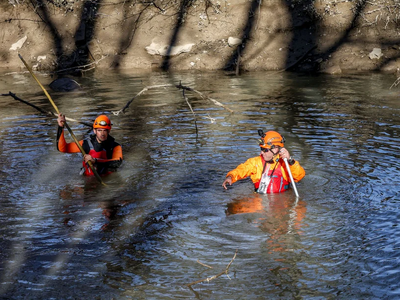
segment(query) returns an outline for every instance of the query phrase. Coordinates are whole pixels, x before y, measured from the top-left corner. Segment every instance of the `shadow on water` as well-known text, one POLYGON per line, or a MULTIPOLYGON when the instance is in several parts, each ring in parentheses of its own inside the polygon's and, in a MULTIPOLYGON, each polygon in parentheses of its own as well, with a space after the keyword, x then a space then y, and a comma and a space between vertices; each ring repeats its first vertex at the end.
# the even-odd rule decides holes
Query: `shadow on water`
MULTIPOLYGON (((0 98, 1 115, 0 130, 1 161, 0 246, 1 297, 14 299, 39 298, 169 299, 173 298, 224 299, 254 299, 267 293, 272 299, 325 298, 390 298, 398 295, 397 283, 399 262, 398 247, 398 189, 390 188, 399 184, 396 174, 400 168, 398 153, 400 142, 398 129, 400 109, 395 92, 388 90, 392 79, 383 75, 366 76, 314 77, 283 74, 266 78, 267 74, 248 74, 238 77, 184 73, 169 77, 165 74, 153 74, 149 77, 121 75, 84 78, 85 92, 67 103, 61 93, 54 98, 66 114, 78 119, 91 120, 98 110, 108 114, 119 109, 145 85, 169 83, 182 80, 228 105, 236 112, 231 114, 191 95, 190 100, 196 113, 199 134, 197 140, 192 114, 177 90, 153 90, 136 99, 125 115, 111 117, 114 124, 112 134, 123 146, 124 162, 120 170, 106 179, 107 187, 100 187, 95 178, 83 178, 78 175, 81 164, 80 155, 60 154, 55 150, 56 122, 4 97, 0 98), (260 196, 253 193, 251 181, 245 180, 236 183, 226 191, 221 186, 226 172, 259 153, 256 139, 259 128, 279 130, 285 137, 292 156, 304 166, 308 175, 297 185, 301 198, 296 201, 292 191, 277 195, 260 196), (197 284, 188 289, 187 284, 218 274, 226 268, 237 249, 237 255, 227 274, 210 281, 197 284), (209 269, 198 262, 214 267, 209 269)), ((3 78, 6 87, 28 99, 35 97, 10 78, 3 78)), ((77 136, 87 133, 83 125, 73 125, 77 136)))

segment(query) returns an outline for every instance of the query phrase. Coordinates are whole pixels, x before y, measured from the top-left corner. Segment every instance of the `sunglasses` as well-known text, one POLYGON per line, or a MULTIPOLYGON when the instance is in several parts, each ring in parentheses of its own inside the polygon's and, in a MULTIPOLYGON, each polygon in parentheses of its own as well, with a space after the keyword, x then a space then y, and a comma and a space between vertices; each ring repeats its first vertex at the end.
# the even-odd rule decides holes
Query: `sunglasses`
POLYGON ((261 148, 262 153, 263 152, 266 152, 271 151, 274 155, 278 154, 281 147, 273 145, 271 148, 261 148), (277 148, 278 150, 278 152, 276 153, 273 151, 272 150, 277 148))

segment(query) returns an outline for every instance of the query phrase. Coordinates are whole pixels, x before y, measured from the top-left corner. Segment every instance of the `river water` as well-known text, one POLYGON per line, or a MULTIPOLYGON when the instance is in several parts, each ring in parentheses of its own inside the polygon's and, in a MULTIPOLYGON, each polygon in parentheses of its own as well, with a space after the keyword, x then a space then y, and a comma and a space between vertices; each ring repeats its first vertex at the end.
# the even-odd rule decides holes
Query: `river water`
MULTIPOLYGON (((236 77, 222 73, 136 74, 120 74, 109 72, 75 79, 83 86, 79 92, 63 93, 48 90, 59 109, 69 117, 91 123, 99 113, 110 114, 114 125, 111 133, 123 147, 124 161, 118 172, 103 179, 108 186, 102 186, 93 178, 80 177, 81 158, 80 154, 61 154, 55 148, 57 120, 7 96, 0 97, 0 299, 345 299, 398 299, 400 295, 400 194, 400 113, 399 88, 389 88, 396 78, 392 75, 374 74, 331 76, 324 75, 310 76, 282 73, 251 73, 236 77), (251 181, 246 179, 234 184, 225 191, 221 186, 227 172, 260 152, 256 141, 258 129, 278 131, 286 137, 286 147, 306 170, 306 177, 296 186, 300 196, 297 200, 292 190, 280 194, 264 196, 254 195, 251 181), (150 89, 134 99, 125 114, 112 116, 146 86, 181 83, 225 104, 234 114, 188 91, 184 92, 194 111, 194 117, 179 89, 171 87, 150 89)), ((0 92, 5 95, 10 91, 19 97, 50 112, 52 106, 30 74, 4 74, 0 75, 0 92)), ((79 139, 88 132, 88 126, 69 122, 75 134, 79 139)), ((39 79, 46 88, 53 78, 38 74, 39 79)))

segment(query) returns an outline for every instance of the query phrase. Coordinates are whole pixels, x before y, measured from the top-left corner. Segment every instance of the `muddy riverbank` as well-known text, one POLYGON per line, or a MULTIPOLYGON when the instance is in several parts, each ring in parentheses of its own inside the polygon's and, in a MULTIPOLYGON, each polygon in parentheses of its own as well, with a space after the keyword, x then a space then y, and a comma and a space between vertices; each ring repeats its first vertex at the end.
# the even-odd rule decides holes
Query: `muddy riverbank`
POLYGON ((12 71, 25 69, 18 56, 18 52, 36 69, 41 71, 80 72, 96 69, 125 69, 141 71, 164 70, 213 70, 222 69, 238 73, 242 71, 279 71, 288 70, 332 73, 374 71, 397 73, 400 68, 399 49, 400 32, 396 21, 400 10, 398 4, 390 5, 381 1, 272 1, 265 2, 236 0, 222 1, 160 1, 138 3, 131 1, 39 1, 9 0, 0 4, 0 20, 1 24, 0 55, 1 68, 12 71))

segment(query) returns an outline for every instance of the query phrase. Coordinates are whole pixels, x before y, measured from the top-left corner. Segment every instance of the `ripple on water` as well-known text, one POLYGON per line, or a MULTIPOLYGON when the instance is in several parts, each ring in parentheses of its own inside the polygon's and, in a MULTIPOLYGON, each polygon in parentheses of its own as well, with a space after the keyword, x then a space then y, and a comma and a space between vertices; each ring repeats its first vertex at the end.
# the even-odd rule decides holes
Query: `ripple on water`
MULTIPOLYGON (((214 74, 153 74, 149 76, 110 76, 81 78, 89 94, 57 95, 56 100, 63 112, 78 119, 92 120, 98 112, 109 113, 120 108, 146 85, 169 83, 179 80, 208 94, 234 110, 234 115, 190 94, 189 100, 196 115, 196 120, 183 98, 177 96, 175 89, 150 90, 134 100, 126 114, 111 117, 114 123, 113 134, 123 145, 125 162, 120 172, 108 180, 109 187, 100 190, 95 182, 78 177, 81 161, 80 155, 62 155, 53 147, 57 128, 54 120, 32 114, 31 108, 15 110, 7 101, 0 100, 1 113, 8 115, 0 121, 1 189, 4 198, 0 203, 2 261, 7 263, 1 279, 3 291, 20 299, 32 291, 42 298, 89 298, 96 294, 108 299, 180 298, 243 299, 270 297, 290 299, 299 298, 385 298, 398 296, 398 195, 399 106, 397 96, 383 88, 391 79, 373 76, 311 77, 292 74, 248 74, 229 76, 214 74), (296 202, 292 191, 273 197, 256 199, 250 179, 236 183, 226 191, 220 186, 227 172, 250 157, 258 155, 257 129, 278 130, 287 138, 286 145, 293 157, 301 162, 308 175, 297 185, 301 199, 296 202), (213 280, 193 285, 191 290, 184 285, 222 273, 237 252, 228 273, 213 280)), ((23 92, 39 105, 43 98, 23 92)), ((87 133, 82 126, 73 126, 79 136, 87 133)))

